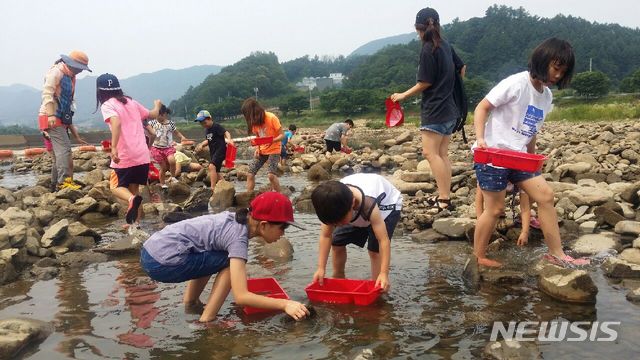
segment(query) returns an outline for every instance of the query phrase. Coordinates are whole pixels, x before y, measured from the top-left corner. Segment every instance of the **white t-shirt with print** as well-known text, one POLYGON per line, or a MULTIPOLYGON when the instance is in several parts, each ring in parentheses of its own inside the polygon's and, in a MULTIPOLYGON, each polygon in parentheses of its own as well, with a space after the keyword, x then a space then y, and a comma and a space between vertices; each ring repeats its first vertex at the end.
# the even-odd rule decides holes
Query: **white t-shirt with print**
POLYGON ((532 139, 540 130, 547 115, 551 110, 553 97, 549 88, 544 85, 542 93, 535 89, 530 79, 528 71, 524 71, 510 76, 503 80, 490 91, 485 97, 494 107, 485 126, 485 141, 488 147, 527 152, 527 146, 532 139))

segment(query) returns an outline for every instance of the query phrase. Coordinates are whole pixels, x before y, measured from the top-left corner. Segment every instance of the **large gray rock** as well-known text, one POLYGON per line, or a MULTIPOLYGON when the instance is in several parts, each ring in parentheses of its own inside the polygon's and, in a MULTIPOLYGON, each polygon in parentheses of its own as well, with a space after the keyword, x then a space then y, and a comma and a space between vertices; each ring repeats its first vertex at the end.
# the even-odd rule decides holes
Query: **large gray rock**
POLYGON ((626 220, 623 216, 615 211, 605 206, 599 206, 594 210, 594 214, 599 225, 606 224, 613 227, 619 222, 626 220))
POLYGON ((640 303, 640 288, 636 288, 636 289, 629 291, 626 296, 627 300, 628 300, 635 303, 640 303))
POLYGON ((53 217, 53 212, 45 209, 41 209, 39 208, 34 210, 34 213, 37 220, 41 226, 47 226, 52 221, 53 217))
POLYGON ((622 252, 619 257, 621 259, 629 262, 635 264, 640 265, 640 249, 636 248, 629 248, 622 251, 622 252))
POLYGON ((613 278, 640 278, 640 265, 632 263, 628 261, 614 257, 608 257, 602 265, 602 267, 606 275, 613 278))
POLYGON ((577 206, 586 205, 591 206, 595 206, 603 204, 613 199, 613 192, 601 188, 587 187, 579 187, 575 189, 568 191, 566 194, 571 202, 577 206))
POLYGON ((269 258, 280 260, 286 260, 290 259, 293 255, 294 250, 293 247, 288 239, 284 237, 282 237, 275 242, 270 244, 264 243, 262 250, 263 255, 269 258))
POLYGON ((553 172, 554 179, 559 179, 563 177, 574 177, 578 174, 586 173, 591 170, 592 166, 590 163, 582 162, 577 162, 575 163, 569 163, 561 165, 555 168, 553 172))
POLYGON ((86 196, 81 198, 74 202, 70 209, 74 213, 78 214, 80 217, 86 213, 93 211, 97 208, 98 204, 98 200, 88 196, 86 196))
POLYGON ((538 275, 538 284, 540 289, 551 297, 565 302, 578 303, 595 303, 598 290, 588 272, 584 270, 564 268, 545 262, 542 267, 538 275))
POLYGON ((440 233, 433 229, 429 229, 416 233, 410 235, 410 237, 414 242, 421 243, 433 243, 443 241, 447 241, 448 237, 440 233))
POLYGON ((475 220, 466 218, 440 218, 433 221, 432 228, 438 232, 451 238, 464 238, 467 230, 475 225, 475 220))
POLYGON ((402 172, 400 176, 400 179, 406 182, 414 183, 427 182, 433 181, 433 176, 431 172, 425 171, 421 171, 419 172, 402 172))
POLYGON ((173 182, 168 185, 168 192, 169 196, 174 197, 180 197, 184 196, 185 197, 190 195, 191 193, 191 187, 188 185, 184 183, 180 182, 173 182))
POLYGON ((216 210, 223 210, 233 206, 234 203, 235 193, 236 192, 233 184, 225 180, 220 180, 216 185, 212 198, 210 203, 212 208, 216 210))
POLYGON ((191 212, 206 211, 208 208, 208 204, 213 192, 210 187, 202 187, 194 190, 191 194, 181 205, 182 209, 187 212, 191 212))
POLYGON ((9 207, 4 211, 0 214, 0 218, 7 224, 18 224, 20 223, 29 225, 33 221, 34 217, 32 213, 28 211, 24 211, 16 207, 9 207))
POLYGON ((310 181, 324 181, 328 180, 332 177, 331 176, 327 170, 319 164, 315 164, 309 169, 307 175, 307 179, 310 181))
POLYGON ((65 253, 57 257, 61 265, 65 267, 83 267, 89 265, 89 264, 105 262, 109 260, 108 256, 105 254, 99 253, 92 251, 85 251, 83 252, 75 252, 65 253))
POLYGON ((12 247, 11 242, 11 240, 9 232, 6 228, 0 228, 0 250, 3 250, 12 247))
POLYGON ((53 332, 53 327, 51 324, 38 320, 23 318, 12 318, 10 319, 0 320, 0 359, 8 359, 12 358, 28 347, 34 346, 48 337, 53 332))
POLYGON ((594 255, 603 252, 607 252, 611 250, 620 251, 621 247, 617 234, 606 232, 597 234, 588 234, 580 236, 571 247, 574 251, 582 255, 594 255))
POLYGON ((396 137, 395 142, 399 145, 413 140, 413 138, 414 132, 409 130, 408 130, 406 131, 405 131, 396 137))
POLYGON ((76 222, 70 223, 67 229, 68 234, 71 236, 87 236, 91 237, 96 241, 101 241, 101 236, 99 233, 83 224, 77 221, 76 222))
POLYGON ((86 185, 92 186, 104 180, 104 175, 103 170, 99 169, 95 169, 85 174, 84 178, 82 180, 86 185))
POLYGON ((56 245, 55 242, 60 240, 66 236, 69 225, 69 221, 66 219, 62 219, 55 224, 49 227, 45 232, 40 241, 41 247, 48 248, 54 245, 56 245))
POLYGON ((515 340, 502 340, 488 343, 484 349, 484 354, 487 358, 492 359, 503 360, 520 359, 524 360, 529 359, 533 360, 542 359, 542 354, 538 348, 537 344, 535 342, 525 341, 520 342, 515 340))
POLYGON ((636 221, 634 221, 625 220, 617 223, 614 231, 619 234, 627 234, 636 235, 636 236, 640 235, 640 222, 636 221))
POLYGON ((61 199, 66 199, 72 201, 70 202, 74 202, 83 197, 83 193, 79 190, 75 190, 70 188, 63 188, 65 189, 60 190, 56 193, 55 194, 56 198, 61 199))
POLYGON ((19 250, 15 248, 0 250, 0 285, 8 283, 16 279, 18 275, 15 268, 13 258, 18 255, 19 250))
POLYGON ((14 225, 8 227, 11 246, 16 248, 20 248, 24 246, 26 242, 27 234, 28 229, 26 225, 22 224, 14 225))
POLYGON ((407 182, 402 180, 398 178, 391 179, 392 184, 402 193, 405 194, 413 195, 419 191, 427 192, 431 192, 435 189, 435 185, 430 182, 407 182))
POLYGON ((162 220, 166 223, 173 223, 193 218, 194 216, 192 214, 180 211, 176 211, 174 212, 169 212, 165 213, 162 217, 162 220))
POLYGON ((635 182, 630 186, 623 191, 620 195, 623 200, 636 206, 640 205, 640 197, 638 193, 640 190, 640 182, 635 182))

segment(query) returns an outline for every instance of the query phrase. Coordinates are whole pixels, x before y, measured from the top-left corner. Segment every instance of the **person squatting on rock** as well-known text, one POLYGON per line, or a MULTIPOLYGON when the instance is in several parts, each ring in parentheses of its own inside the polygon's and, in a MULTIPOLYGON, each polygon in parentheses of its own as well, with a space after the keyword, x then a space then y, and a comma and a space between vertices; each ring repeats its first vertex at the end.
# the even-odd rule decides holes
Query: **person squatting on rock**
POLYGON ((150 158, 143 127, 143 119, 155 119, 159 116, 159 112, 162 105, 160 100, 155 100, 153 109, 149 110, 131 97, 124 95, 116 76, 108 73, 99 76, 96 81, 96 109, 100 108, 104 121, 108 124, 112 134, 111 145, 111 162, 110 166, 113 170, 111 174, 110 185, 113 194, 118 198, 128 203, 125 219, 128 225, 139 221, 139 209, 143 199, 139 194, 139 186, 147 184, 149 170, 150 158))
POLYGON ((371 278, 376 280, 375 284, 386 292, 389 288, 389 272, 391 251, 390 240, 400 217, 402 205, 402 194, 392 184, 380 175, 360 173, 348 176, 338 181, 328 181, 321 184, 312 192, 312 202, 318 217, 322 223, 320 233, 319 244, 318 267, 312 279, 322 285, 329 253, 333 253, 333 278, 345 278, 345 268, 347 257, 346 245, 354 244, 362 248, 366 242, 371 264, 371 278))
POLYGON ((202 150, 205 146, 208 146, 210 157, 210 163, 208 167, 209 171, 211 189, 214 191, 219 178, 219 174, 226 156, 226 144, 234 145, 234 143, 229 132, 219 124, 213 121, 213 118, 207 110, 201 110, 197 115, 194 121, 200 123, 203 128, 205 128, 205 140, 197 145, 195 149, 197 153, 202 150))
POLYGON ((271 143, 258 145, 254 154, 254 158, 249 166, 249 173, 247 177, 247 192, 253 192, 255 185, 255 176, 265 163, 268 162, 268 178, 273 191, 280 192, 280 184, 278 178, 278 165, 280 161, 281 146, 281 142, 284 136, 282 127, 280 121, 276 115, 267 111, 253 98, 247 98, 242 105, 241 110, 247 123, 248 130, 248 134, 257 136, 259 138, 272 137, 271 143))
POLYGON ((87 145, 86 141, 81 138, 72 123, 72 119, 76 108, 74 98, 75 91, 76 75, 85 70, 91 72, 88 66, 88 56, 82 51, 75 50, 66 55, 62 55, 49 70, 45 77, 42 94, 42 100, 38 119, 39 127, 46 139, 50 140, 52 153, 51 190, 66 188, 78 189, 81 187, 73 181, 73 163, 69 131, 78 142, 87 145))
POLYGON ((324 139, 326 147, 326 152, 339 152, 344 149, 346 151, 351 151, 347 144, 349 131, 354 128, 354 123, 351 119, 347 119, 341 123, 333 123, 325 132, 324 139))
POLYGON ((246 265, 248 257, 248 240, 260 235, 267 243, 273 243, 283 236, 286 228, 290 225, 298 226, 294 221, 292 204, 286 196, 276 192, 266 192, 256 197, 251 203, 249 209, 240 209, 235 213, 226 211, 212 215, 205 215, 175 223, 153 234, 144 244, 141 254, 141 264, 146 273, 154 280, 169 283, 188 282, 182 299, 186 307, 201 305, 200 296, 213 274, 217 274, 213 282, 212 289, 200 318, 201 323, 214 320, 231 290, 237 305, 284 311, 297 321, 310 314, 308 309, 297 301, 265 297, 248 291, 246 265))
POLYGON ((447 41, 441 38, 441 30, 438 13, 433 8, 424 8, 416 14, 415 28, 422 42, 417 78, 417 83, 411 88, 402 93, 394 93, 390 97, 393 102, 401 101, 418 94, 422 93, 421 108, 421 122, 420 126, 423 150, 423 154, 428 161, 436 181, 437 189, 437 194, 428 199, 428 203, 440 211, 444 209, 453 210, 450 198, 451 180, 451 164, 448 154, 449 142, 460 115, 454 99, 455 70, 464 77, 466 67, 447 41))
MULTIPOLYGON (((499 148, 531 153, 535 153, 536 138, 552 105, 552 94, 549 86, 557 85, 561 89, 569 85, 574 71, 575 59, 572 46, 566 41, 555 38, 551 38, 544 41, 533 50, 528 63, 528 70, 509 76, 494 87, 476 107, 474 115, 474 123, 477 139, 472 148, 499 148)), ((489 164, 475 163, 474 167, 485 205, 485 209, 477 221, 474 236, 474 253, 480 265, 495 267, 500 267, 502 263, 486 258, 486 248, 500 216, 504 211, 504 201, 507 185, 509 181, 528 194, 532 202, 537 202, 541 228, 549 250, 544 259, 559 265, 582 265, 590 263, 588 259, 575 259, 563 253, 554 201, 553 191, 539 172, 528 172, 496 167, 489 164)))

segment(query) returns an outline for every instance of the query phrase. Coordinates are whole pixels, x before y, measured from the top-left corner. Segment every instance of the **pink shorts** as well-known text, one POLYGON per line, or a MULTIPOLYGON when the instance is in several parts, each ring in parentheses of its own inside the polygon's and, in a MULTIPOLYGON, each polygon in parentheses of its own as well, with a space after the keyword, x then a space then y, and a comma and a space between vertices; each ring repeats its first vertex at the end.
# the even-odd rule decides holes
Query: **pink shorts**
POLYGON ((167 160, 169 156, 175 154, 176 150, 172 147, 164 148, 159 148, 151 146, 151 155, 155 162, 161 163, 167 160))
POLYGON ((46 150, 49 152, 53 151, 53 148, 51 140, 45 139, 43 139, 46 150))

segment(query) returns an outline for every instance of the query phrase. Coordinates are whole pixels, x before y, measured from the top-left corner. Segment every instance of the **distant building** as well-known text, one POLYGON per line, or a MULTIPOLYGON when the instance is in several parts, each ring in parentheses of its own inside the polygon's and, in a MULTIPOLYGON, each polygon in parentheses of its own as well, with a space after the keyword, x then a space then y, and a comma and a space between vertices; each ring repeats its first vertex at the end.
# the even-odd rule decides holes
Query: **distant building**
POLYGON ((341 73, 332 73, 327 77, 304 77, 300 82, 296 83, 296 87, 302 90, 312 90, 317 88, 318 90, 323 91, 330 88, 338 88, 343 86, 343 80, 347 78, 341 73))

